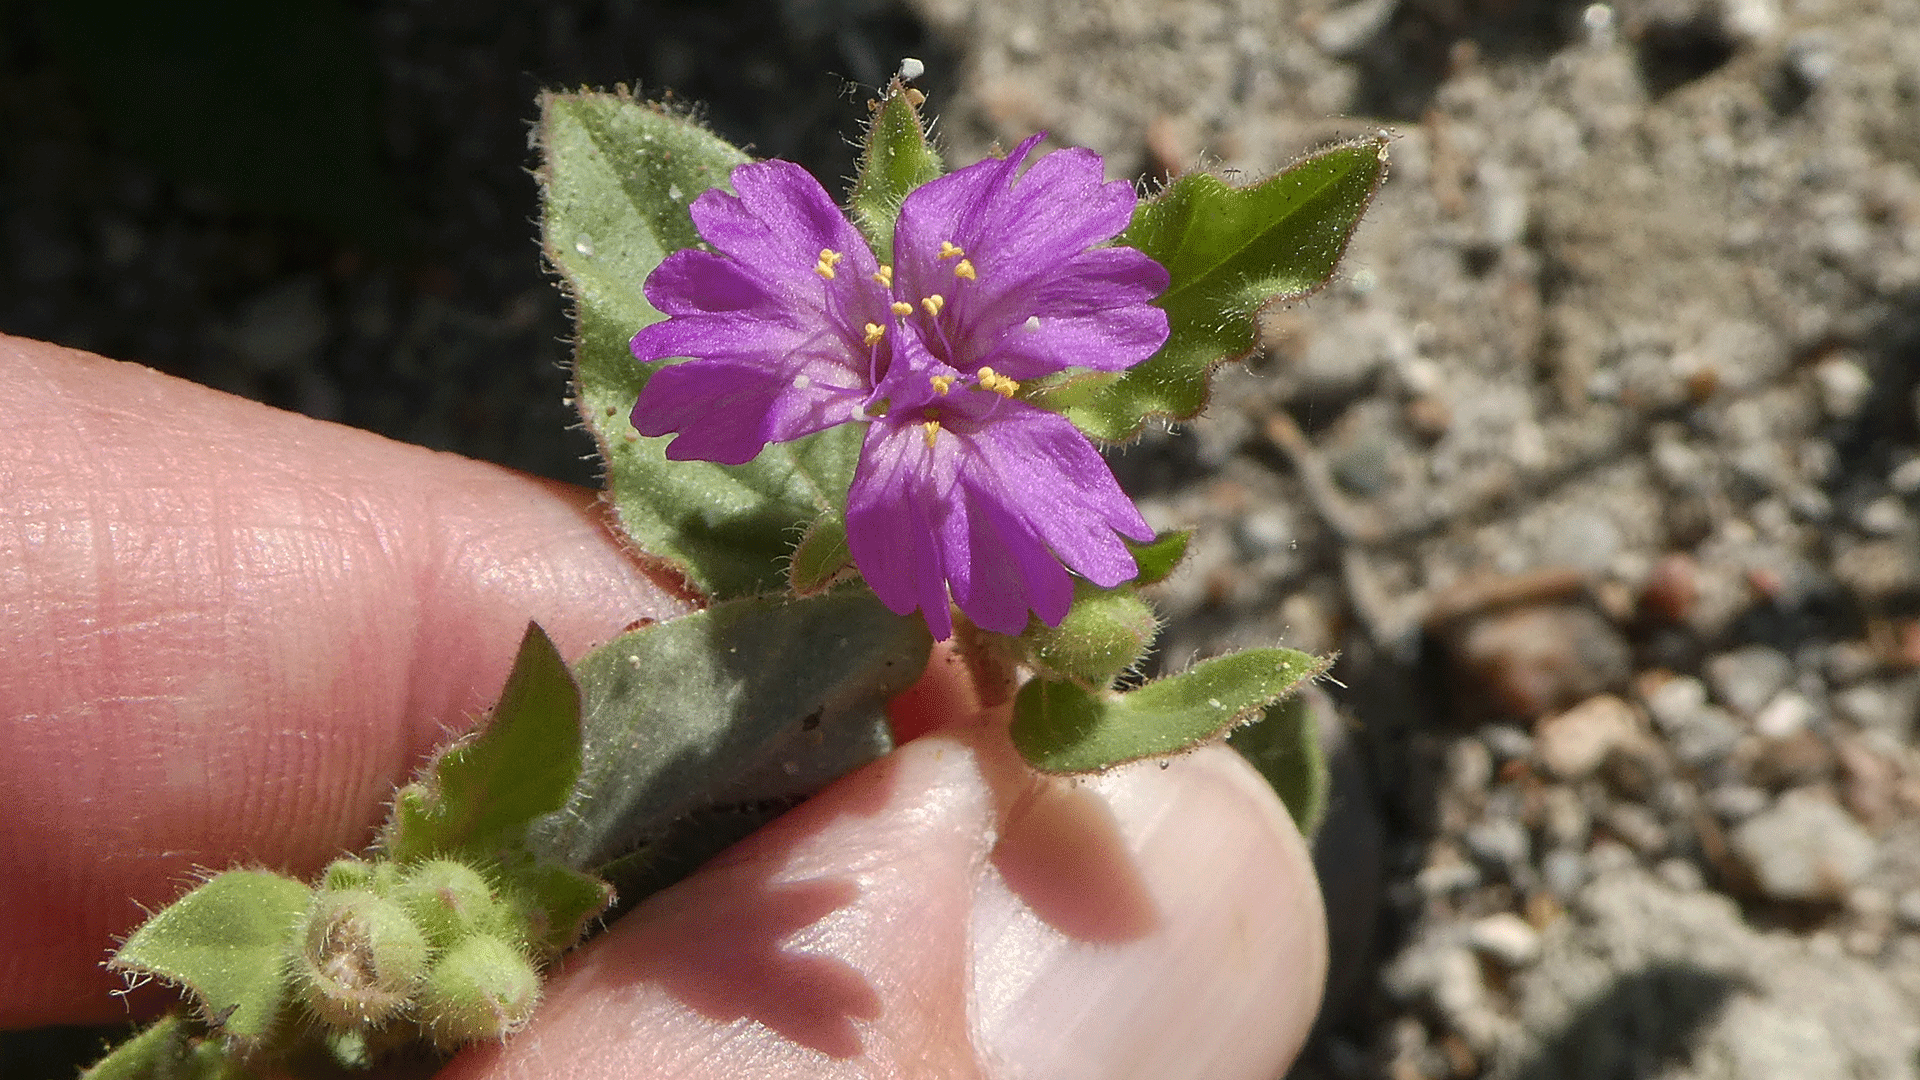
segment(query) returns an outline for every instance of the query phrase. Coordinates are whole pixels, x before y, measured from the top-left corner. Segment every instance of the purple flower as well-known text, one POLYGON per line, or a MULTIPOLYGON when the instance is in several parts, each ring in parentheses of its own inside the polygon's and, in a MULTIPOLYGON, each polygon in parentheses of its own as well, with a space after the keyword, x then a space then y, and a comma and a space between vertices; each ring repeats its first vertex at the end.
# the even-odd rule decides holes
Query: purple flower
POLYGON ((1026 628, 1029 612, 1056 626, 1072 603, 1071 570, 1104 587, 1120 584, 1138 571, 1121 537, 1145 541, 1154 535, 1086 437, 1065 418, 1017 399, 1020 382, 1075 368, 1121 371, 1153 355, 1169 335, 1166 315, 1150 303, 1169 284, 1165 268, 1133 248, 1101 246, 1127 228, 1136 200, 1130 184, 1104 181, 1100 157, 1087 150, 1055 151, 1020 169, 1041 136, 1036 134, 1003 160, 989 159, 930 182, 907 195, 896 223, 892 263, 882 264, 820 185, 800 167, 780 160, 742 165, 731 174, 735 194, 709 189, 690 208, 698 232, 718 253, 686 249, 667 258, 646 281, 646 296, 667 318, 636 333, 631 348, 640 361, 694 357, 654 372, 633 410, 633 425, 644 435, 676 434, 667 457, 744 464, 766 446, 851 421, 869 425, 846 506, 848 543, 859 571, 891 611, 922 612, 937 639, 951 636, 950 600, 981 628, 1012 635, 1026 628))

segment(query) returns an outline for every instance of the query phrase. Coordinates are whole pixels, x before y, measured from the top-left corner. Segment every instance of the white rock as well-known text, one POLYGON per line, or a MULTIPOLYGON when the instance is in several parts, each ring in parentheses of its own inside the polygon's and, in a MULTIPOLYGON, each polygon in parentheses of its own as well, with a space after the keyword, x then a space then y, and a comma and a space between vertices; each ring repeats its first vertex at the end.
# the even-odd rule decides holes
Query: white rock
POLYGON ((1798 902, 1839 901, 1869 870, 1875 855, 1875 842, 1842 808, 1806 791, 1789 791, 1772 806, 1742 823, 1732 834, 1732 848, 1753 875, 1759 890, 1770 899, 1798 902))
POLYGON ((1509 968, 1520 968, 1531 964, 1538 958, 1540 951, 1540 934, 1520 916, 1510 913, 1498 913, 1476 921, 1467 929, 1468 944, 1477 951, 1509 968))
POLYGON ((1577 780, 1591 775, 1614 749, 1634 743, 1641 738, 1639 719, 1632 706, 1615 695, 1602 694, 1587 699, 1562 714, 1546 718, 1535 726, 1534 753, 1550 773, 1562 780, 1577 780))

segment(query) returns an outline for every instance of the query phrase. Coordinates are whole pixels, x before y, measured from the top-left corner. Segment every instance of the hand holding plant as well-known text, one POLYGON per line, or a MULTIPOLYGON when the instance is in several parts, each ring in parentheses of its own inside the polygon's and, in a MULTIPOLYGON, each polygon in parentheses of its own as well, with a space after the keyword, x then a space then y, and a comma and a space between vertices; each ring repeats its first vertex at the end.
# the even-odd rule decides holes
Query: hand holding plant
MULTIPOLYGON (((616 520, 653 570, 640 574, 575 493, 289 418, 139 372, 20 347, 14 406, 62 460, 25 486, 21 558, 63 586, 22 589, 22 671, 51 669, 45 642, 78 641, 99 656, 68 682, 12 681, 21 714, 118 728, 113 739, 68 747, 78 781, 34 774, 20 859, 54 870, 55 897, 7 902, 60 932, 11 926, 25 964, 71 980, 90 937, 126 925, 103 897, 164 898, 167 875, 240 863, 149 920, 118 951, 118 970, 180 983, 196 1003, 101 1064, 97 1077, 350 1067, 480 1041, 455 1070, 939 1073, 1010 1064, 1045 1075, 1262 1075, 1283 1060, 1307 1022, 1324 946, 1300 839, 1243 763, 1209 741, 1269 710, 1286 714, 1268 771, 1304 827, 1318 814, 1312 738, 1296 710, 1268 709, 1325 662, 1271 648, 1219 658, 1123 694, 1113 684, 1146 655, 1157 625, 1136 589, 1171 570, 1185 537, 1154 536, 1093 449, 1157 415, 1184 419, 1202 405, 1209 367, 1249 348, 1257 306, 1324 281, 1381 173, 1377 142, 1341 146, 1251 190, 1190 177, 1143 205, 1085 152, 1015 153, 945 175, 923 132, 914 93, 897 80, 877 109, 849 219, 797 168, 753 163, 687 121, 615 94, 546 100, 547 251, 579 306, 578 402, 605 453, 616 520), (430 739, 413 731, 477 709, 472 690, 505 669, 502 626, 532 621, 491 721, 402 785, 369 858, 335 859, 314 886, 296 880, 345 848, 430 739), (800 807, 637 909, 561 968, 537 1014, 538 976, 620 892, 639 901, 783 808, 800 807), (324 834, 279 820, 283 799, 325 798, 324 834), (901 730, 938 732, 889 754, 888 699, 901 730), (170 854, 145 863, 83 862, 145 845, 170 854), (954 640, 909 694, 932 640, 954 640), (1187 749, 1162 770, 1113 766, 1187 749), (139 493, 122 499, 53 497, 74 490, 139 493), (1012 701, 1004 676, 1035 671, 1012 701), (220 433, 181 450, 180 431, 220 433)), ((28 1021, 75 1017, 65 991, 18 1003, 28 1021)))

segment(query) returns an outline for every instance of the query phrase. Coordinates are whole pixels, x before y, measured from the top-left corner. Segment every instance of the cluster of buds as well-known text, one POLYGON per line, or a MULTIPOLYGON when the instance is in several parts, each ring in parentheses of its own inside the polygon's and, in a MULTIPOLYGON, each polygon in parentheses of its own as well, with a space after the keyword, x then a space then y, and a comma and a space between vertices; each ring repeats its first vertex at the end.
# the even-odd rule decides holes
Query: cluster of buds
POLYGON ((476 1040, 500 1038, 525 1025, 539 997, 540 979, 532 946, 535 918, 530 905, 463 862, 433 858, 405 866, 342 858, 331 865, 304 916, 291 971, 298 998, 314 1019, 336 1033, 364 1038, 423 1035, 443 1050, 476 1040))

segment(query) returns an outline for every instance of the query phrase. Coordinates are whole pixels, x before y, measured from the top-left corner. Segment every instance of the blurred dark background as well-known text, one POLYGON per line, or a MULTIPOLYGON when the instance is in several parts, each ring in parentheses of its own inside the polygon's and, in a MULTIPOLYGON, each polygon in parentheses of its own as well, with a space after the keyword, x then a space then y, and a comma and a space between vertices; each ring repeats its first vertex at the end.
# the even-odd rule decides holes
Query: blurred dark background
POLYGON ((593 480, 589 443, 563 402, 569 318, 537 251, 537 199, 528 140, 539 90, 624 85, 695 106, 717 132, 759 156, 798 159, 833 188, 853 167, 851 143, 871 92, 906 55, 929 58, 937 93, 940 46, 892 0, 279 0, 176 0, 0 0, 0 329, 131 360, 270 404, 581 483, 593 480))

